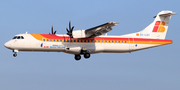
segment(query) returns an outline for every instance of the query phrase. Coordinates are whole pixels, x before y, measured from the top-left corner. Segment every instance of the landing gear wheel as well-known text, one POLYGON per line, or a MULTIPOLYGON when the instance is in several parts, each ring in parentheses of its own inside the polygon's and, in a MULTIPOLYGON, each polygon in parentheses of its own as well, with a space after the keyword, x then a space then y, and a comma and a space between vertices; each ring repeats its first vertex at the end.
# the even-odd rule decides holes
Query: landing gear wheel
POLYGON ((75 60, 77 60, 77 61, 81 59, 81 56, 79 55, 75 55, 75 60))
POLYGON ((14 53, 13 56, 16 57, 17 55, 18 54, 14 53))
POLYGON ((89 53, 85 53, 84 55, 84 59, 85 57, 86 59, 90 57, 90 54, 89 53))

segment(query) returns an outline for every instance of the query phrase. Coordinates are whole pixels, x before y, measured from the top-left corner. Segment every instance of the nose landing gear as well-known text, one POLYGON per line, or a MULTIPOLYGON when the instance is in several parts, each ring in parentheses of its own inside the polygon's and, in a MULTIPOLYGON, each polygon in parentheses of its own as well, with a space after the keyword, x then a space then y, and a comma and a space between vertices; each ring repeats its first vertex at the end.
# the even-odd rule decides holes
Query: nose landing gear
POLYGON ((14 53, 13 56, 16 57, 17 55, 17 53, 14 53))
POLYGON ((14 54, 13 55, 15 58, 17 55, 18 50, 13 50, 14 54))

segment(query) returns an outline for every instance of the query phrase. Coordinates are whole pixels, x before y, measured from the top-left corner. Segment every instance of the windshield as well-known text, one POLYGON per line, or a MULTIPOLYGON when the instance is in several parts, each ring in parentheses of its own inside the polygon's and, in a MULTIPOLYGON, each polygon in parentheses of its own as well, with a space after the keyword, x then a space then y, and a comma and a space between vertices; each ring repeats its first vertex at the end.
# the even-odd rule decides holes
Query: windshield
POLYGON ((24 39, 24 37, 22 36, 15 36, 11 39, 24 39))
POLYGON ((14 36, 13 39, 16 39, 17 37, 18 36, 14 36))

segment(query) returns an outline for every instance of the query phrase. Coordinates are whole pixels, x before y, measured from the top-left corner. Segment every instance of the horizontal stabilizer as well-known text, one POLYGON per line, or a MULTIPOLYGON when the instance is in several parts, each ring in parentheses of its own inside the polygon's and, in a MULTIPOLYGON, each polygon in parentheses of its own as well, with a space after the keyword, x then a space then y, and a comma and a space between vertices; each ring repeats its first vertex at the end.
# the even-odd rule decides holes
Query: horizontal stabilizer
MULTIPOLYGON (((161 16, 165 16, 163 17, 174 15, 178 14, 176 13, 171 12, 169 13, 163 13, 158 15, 161 16)), ((156 18, 156 16, 153 17, 156 18)))
POLYGON ((178 13, 168 13, 164 14, 160 14, 159 16, 169 16, 177 14, 178 13))

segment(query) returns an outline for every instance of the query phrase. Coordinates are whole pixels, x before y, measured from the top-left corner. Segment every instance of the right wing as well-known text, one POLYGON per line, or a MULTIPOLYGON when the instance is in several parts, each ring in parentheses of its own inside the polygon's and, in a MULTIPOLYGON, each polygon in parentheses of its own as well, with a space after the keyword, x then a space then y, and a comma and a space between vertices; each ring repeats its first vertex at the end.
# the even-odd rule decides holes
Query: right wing
POLYGON ((112 30, 112 27, 120 23, 114 22, 109 22, 104 24, 103 24, 89 29, 85 30, 85 34, 91 37, 99 36, 104 34, 112 30))
POLYGON ((89 29, 83 30, 79 30, 73 31, 73 32, 72 35, 73 33, 73 38, 86 38, 99 36, 104 34, 112 30, 112 27, 120 23, 117 22, 110 22, 103 24, 89 29))

